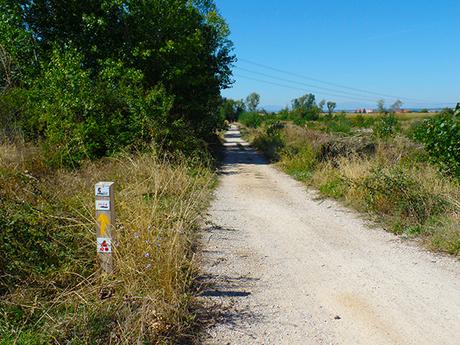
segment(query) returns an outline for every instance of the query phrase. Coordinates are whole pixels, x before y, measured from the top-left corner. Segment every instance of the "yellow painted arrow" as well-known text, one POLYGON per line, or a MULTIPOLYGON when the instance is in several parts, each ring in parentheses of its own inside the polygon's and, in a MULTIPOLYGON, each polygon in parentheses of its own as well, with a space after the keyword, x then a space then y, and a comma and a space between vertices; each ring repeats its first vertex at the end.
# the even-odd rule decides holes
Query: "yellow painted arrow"
POLYGON ((106 234, 106 229, 108 224, 109 226, 110 222, 106 214, 102 213, 98 216, 97 220, 99 221, 100 225, 100 235, 103 236, 106 234))

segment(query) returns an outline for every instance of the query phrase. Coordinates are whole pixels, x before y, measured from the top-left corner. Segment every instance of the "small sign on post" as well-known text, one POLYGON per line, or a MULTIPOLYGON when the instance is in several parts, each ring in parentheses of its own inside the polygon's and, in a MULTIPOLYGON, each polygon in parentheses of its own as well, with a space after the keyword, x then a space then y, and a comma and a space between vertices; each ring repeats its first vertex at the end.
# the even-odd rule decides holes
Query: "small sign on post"
POLYGON ((103 272, 110 274, 113 274, 113 269, 112 248, 113 242, 116 237, 114 223, 115 225, 114 198, 114 182, 98 182, 95 186, 96 226, 97 248, 98 255, 101 266, 103 272))

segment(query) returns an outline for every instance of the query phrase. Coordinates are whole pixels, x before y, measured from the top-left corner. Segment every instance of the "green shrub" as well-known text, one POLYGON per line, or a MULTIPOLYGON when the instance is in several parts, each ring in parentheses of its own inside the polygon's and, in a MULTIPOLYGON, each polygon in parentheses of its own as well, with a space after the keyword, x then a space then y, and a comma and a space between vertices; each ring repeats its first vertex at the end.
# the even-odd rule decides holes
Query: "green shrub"
POLYGON ((330 197, 338 199, 342 198, 347 187, 346 183, 343 180, 340 176, 335 176, 330 179, 326 181, 322 184, 319 187, 320 192, 324 195, 328 197, 330 197))
POLYGON ((399 123, 394 113, 390 113, 383 115, 374 125, 374 134, 376 137, 385 139, 390 137, 396 134, 396 133, 399 129, 399 123))
POLYGON ((310 109, 301 107, 297 108, 296 108, 291 111, 291 116, 294 122, 297 120, 298 121, 302 120, 305 121, 315 121, 319 119, 319 111, 320 110, 315 107, 314 107, 310 109))
POLYGON ((326 130, 327 132, 336 133, 343 133, 348 134, 352 132, 352 122, 351 120, 347 118, 345 114, 334 114, 332 115, 327 115, 324 117, 324 121, 326 125, 326 130))
POLYGON ((284 145, 280 137, 278 136, 272 136, 263 135, 255 137, 253 144, 258 149, 263 152, 264 156, 270 161, 275 161, 279 160, 279 151, 284 145))
POLYGON ((317 155, 315 151, 311 145, 306 142, 300 149, 296 149, 291 152, 288 147, 283 154, 283 158, 281 164, 284 170, 289 174, 293 176, 297 179, 302 181, 306 181, 310 179, 317 164, 317 155))
POLYGON ((395 217, 402 218, 401 222, 407 227, 424 225, 430 218, 439 214, 445 211, 448 204, 446 200, 439 195, 431 193, 423 188, 404 171, 398 168, 386 169, 383 168, 373 169, 369 175, 362 180, 354 181, 358 187, 364 190, 365 199, 368 209, 383 214, 395 217))
POLYGON ((351 123, 352 121, 353 126, 361 128, 367 128, 372 127, 376 119, 370 116, 364 116, 360 114, 356 116, 351 118, 351 123))
MULTIPOLYGON (((35 281, 43 279, 54 272, 59 271, 61 267, 67 267, 67 269, 82 261, 86 262, 86 268, 91 267, 92 248, 91 243, 86 231, 61 231, 67 227, 72 227, 79 221, 84 223, 84 218, 80 219, 69 216, 73 212, 68 208, 72 205, 64 205, 46 190, 41 188, 40 181, 26 174, 20 173, 12 174, 2 170, 0 174, 0 227, 1 231, 0 242, 0 250, 2 254, 0 258, 0 295, 4 293, 8 288, 12 288, 20 282, 27 280, 32 287, 35 281), (22 192, 16 194, 11 191, 22 192)), ((79 266, 80 274, 87 274, 80 268, 85 266, 79 266)), ((57 279, 54 284, 59 284, 57 279)))
POLYGON ((270 123, 265 125, 263 130, 255 137, 252 143, 253 145, 263 152, 266 157, 271 161, 275 161, 279 160, 280 156, 280 152, 284 146, 284 143, 281 137, 281 130, 285 127, 282 123, 278 121, 271 121, 270 123))
POLYGON ((281 130, 284 128, 284 124, 282 122, 278 121, 273 121, 267 125, 266 132, 268 136, 278 136, 281 134, 281 130))
POLYGON ((302 117, 295 113, 292 113, 290 116, 290 120, 296 125, 301 127, 305 125, 307 121, 306 119, 302 117))
POLYGON ((423 144, 430 157, 431 160, 440 166, 443 171, 460 179, 460 115, 455 116, 452 112, 446 111, 441 114, 433 118, 425 120, 414 129, 413 134, 414 139, 423 144))
POLYGON ((17 136, 21 136, 23 134, 22 127, 24 123, 23 113, 27 104, 27 93, 24 89, 17 87, 11 88, 0 94, 0 142, 5 141, 13 142, 17 136))
POLYGON ((254 112, 245 112, 240 115, 239 120, 242 124, 250 128, 257 128, 263 123, 262 118, 258 113, 254 112))

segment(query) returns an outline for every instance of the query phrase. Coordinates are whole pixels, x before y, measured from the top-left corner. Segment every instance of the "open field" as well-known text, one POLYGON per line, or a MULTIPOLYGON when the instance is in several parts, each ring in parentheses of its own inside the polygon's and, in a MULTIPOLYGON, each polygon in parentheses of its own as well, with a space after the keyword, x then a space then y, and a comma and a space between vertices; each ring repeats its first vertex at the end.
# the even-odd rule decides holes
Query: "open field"
MULTIPOLYGON (((397 119, 402 121, 415 120, 419 120, 429 118, 437 115, 439 113, 426 113, 414 112, 411 112, 407 113, 396 113, 395 115, 397 119)), ((345 112, 346 116, 351 118, 355 118, 358 116, 363 116, 367 117, 368 116, 373 118, 377 118, 381 117, 381 115, 377 113, 364 114, 360 114, 352 112, 345 112)))

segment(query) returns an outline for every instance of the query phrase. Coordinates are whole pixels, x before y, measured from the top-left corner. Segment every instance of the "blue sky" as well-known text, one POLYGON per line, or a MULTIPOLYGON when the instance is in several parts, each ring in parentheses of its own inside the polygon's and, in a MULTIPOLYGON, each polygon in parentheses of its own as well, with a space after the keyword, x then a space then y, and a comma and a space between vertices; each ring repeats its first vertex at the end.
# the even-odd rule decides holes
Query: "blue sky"
POLYGON ((222 91, 225 97, 240 99, 254 91, 261 95, 261 105, 271 109, 289 104, 292 99, 309 92, 314 93, 318 99, 335 100, 339 108, 374 107, 378 99, 383 98, 389 104, 399 97, 407 107, 433 107, 451 105, 460 99, 460 1, 456 0, 398 0, 359 0, 355 1, 345 0, 283 0, 215 0, 220 12, 229 24, 236 55, 239 60, 235 65, 233 88, 222 91))

